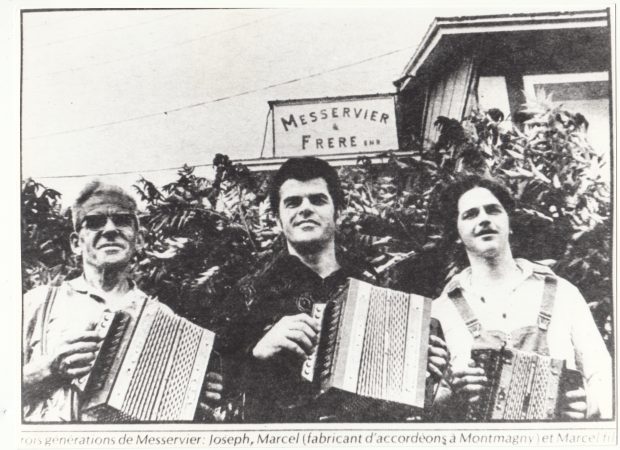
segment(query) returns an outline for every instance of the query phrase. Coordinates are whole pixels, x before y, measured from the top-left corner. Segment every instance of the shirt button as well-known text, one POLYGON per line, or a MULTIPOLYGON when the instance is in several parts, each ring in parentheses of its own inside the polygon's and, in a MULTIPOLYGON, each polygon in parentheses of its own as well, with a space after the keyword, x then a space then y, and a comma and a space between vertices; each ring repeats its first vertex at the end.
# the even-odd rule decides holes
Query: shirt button
POLYGON ((503 313, 502 316, 503 319, 506 319, 507 318, 507 314, 505 313, 503 313))

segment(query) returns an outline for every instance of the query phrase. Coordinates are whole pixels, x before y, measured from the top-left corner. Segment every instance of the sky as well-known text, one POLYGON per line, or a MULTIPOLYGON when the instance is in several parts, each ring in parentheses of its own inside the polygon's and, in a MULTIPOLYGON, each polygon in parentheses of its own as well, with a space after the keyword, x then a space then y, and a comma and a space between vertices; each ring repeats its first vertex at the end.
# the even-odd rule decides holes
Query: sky
POLYGON ((90 10, 24 12, 22 16, 21 178, 31 177, 61 192, 66 202, 71 202, 81 187, 94 177, 129 188, 141 175, 159 185, 173 180, 177 169, 184 164, 197 166, 197 174, 210 176, 209 165, 216 153, 225 153, 234 159, 255 158, 261 155, 269 100, 395 92, 393 81, 399 78, 435 17, 576 9, 586 8, 521 3, 517 6, 442 7, 438 2, 410 8, 315 8, 90 10))

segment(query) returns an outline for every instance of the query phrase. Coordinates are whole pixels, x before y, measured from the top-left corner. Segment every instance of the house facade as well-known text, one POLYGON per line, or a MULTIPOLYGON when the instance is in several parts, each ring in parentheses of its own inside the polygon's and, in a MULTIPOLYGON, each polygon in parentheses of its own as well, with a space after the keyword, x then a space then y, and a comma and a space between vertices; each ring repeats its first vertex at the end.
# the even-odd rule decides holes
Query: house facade
POLYGON ((312 155, 324 158, 336 166, 354 164, 362 156, 381 163, 386 150, 398 155, 407 155, 422 147, 432 145, 439 135, 435 122, 438 116, 461 120, 470 114, 474 108, 485 110, 493 108, 502 111, 504 119, 519 123, 523 104, 536 98, 542 98, 584 115, 588 122, 588 138, 593 147, 609 160, 612 142, 611 19, 609 10, 435 18, 417 49, 394 84, 397 92, 391 93, 317 99, 270 101, 272 149, 265 149, 261 157, 242 161, 252 170, 265 171, 274 170, 290 156, 312 155), (381 139, 362 138, 368 126, 381 139), (355 117, 356 110, 368 117, 355 117), (393 126, 396 131, 394 140, 390 135, 393 126), (375 127, 383 127, 390 132, 380 131, 375 127), (393 103, 395 110, 384 106, 393 103), (376 107, 378 101, 384 102, 383 106, 376 107))
POLYGON ((588 138, 594 147, 602 153, 609 153, 611 138, 611 43, 609 10, 582 12, 565 12, 467 17, 437 18, 431 25, 420 45, 407 64, 400 78, 394 82, 397 89, 399 120, 399 147, 403 149, 435 142, 439 133, 433 123, 440 116, 461 120, 475 108, 485 110, 496 108, 502 111, 506 120, 520 121, 520 110, 526 101, 543 96, 555 103, 561 103, 569 110, 583 114, 589 122, 588 138))

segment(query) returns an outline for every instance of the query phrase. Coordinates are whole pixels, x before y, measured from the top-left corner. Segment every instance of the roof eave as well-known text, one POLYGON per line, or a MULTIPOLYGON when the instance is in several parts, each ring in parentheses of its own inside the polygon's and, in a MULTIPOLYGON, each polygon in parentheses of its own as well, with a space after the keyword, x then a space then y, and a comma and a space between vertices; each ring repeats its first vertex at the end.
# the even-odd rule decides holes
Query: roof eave
POLYGON ((442 38, 447 35, 521 31, 575 28, 609 27, 609 10, 598 10, 596 11, 560 12, 552 13, 513 14, 490 16, 479 16, 440 18, 436 18, 431 24, 417 49, 407 64, 400 78, 394 82, 399 90, 405 89, 410 80, 417 75, 418 71, 430 54, 438 45, 442 38))

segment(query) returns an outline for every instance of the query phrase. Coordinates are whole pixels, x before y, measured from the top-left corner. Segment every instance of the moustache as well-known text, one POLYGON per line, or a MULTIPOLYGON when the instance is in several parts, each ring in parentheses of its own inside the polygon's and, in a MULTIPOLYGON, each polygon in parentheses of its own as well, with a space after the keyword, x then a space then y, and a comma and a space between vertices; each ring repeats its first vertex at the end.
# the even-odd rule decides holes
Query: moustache
POLYGON ((498 231, 494 229, 490 228, 485 228, 475 233, 475 237, 477 237, 492 234, 498 234, 498 231))

